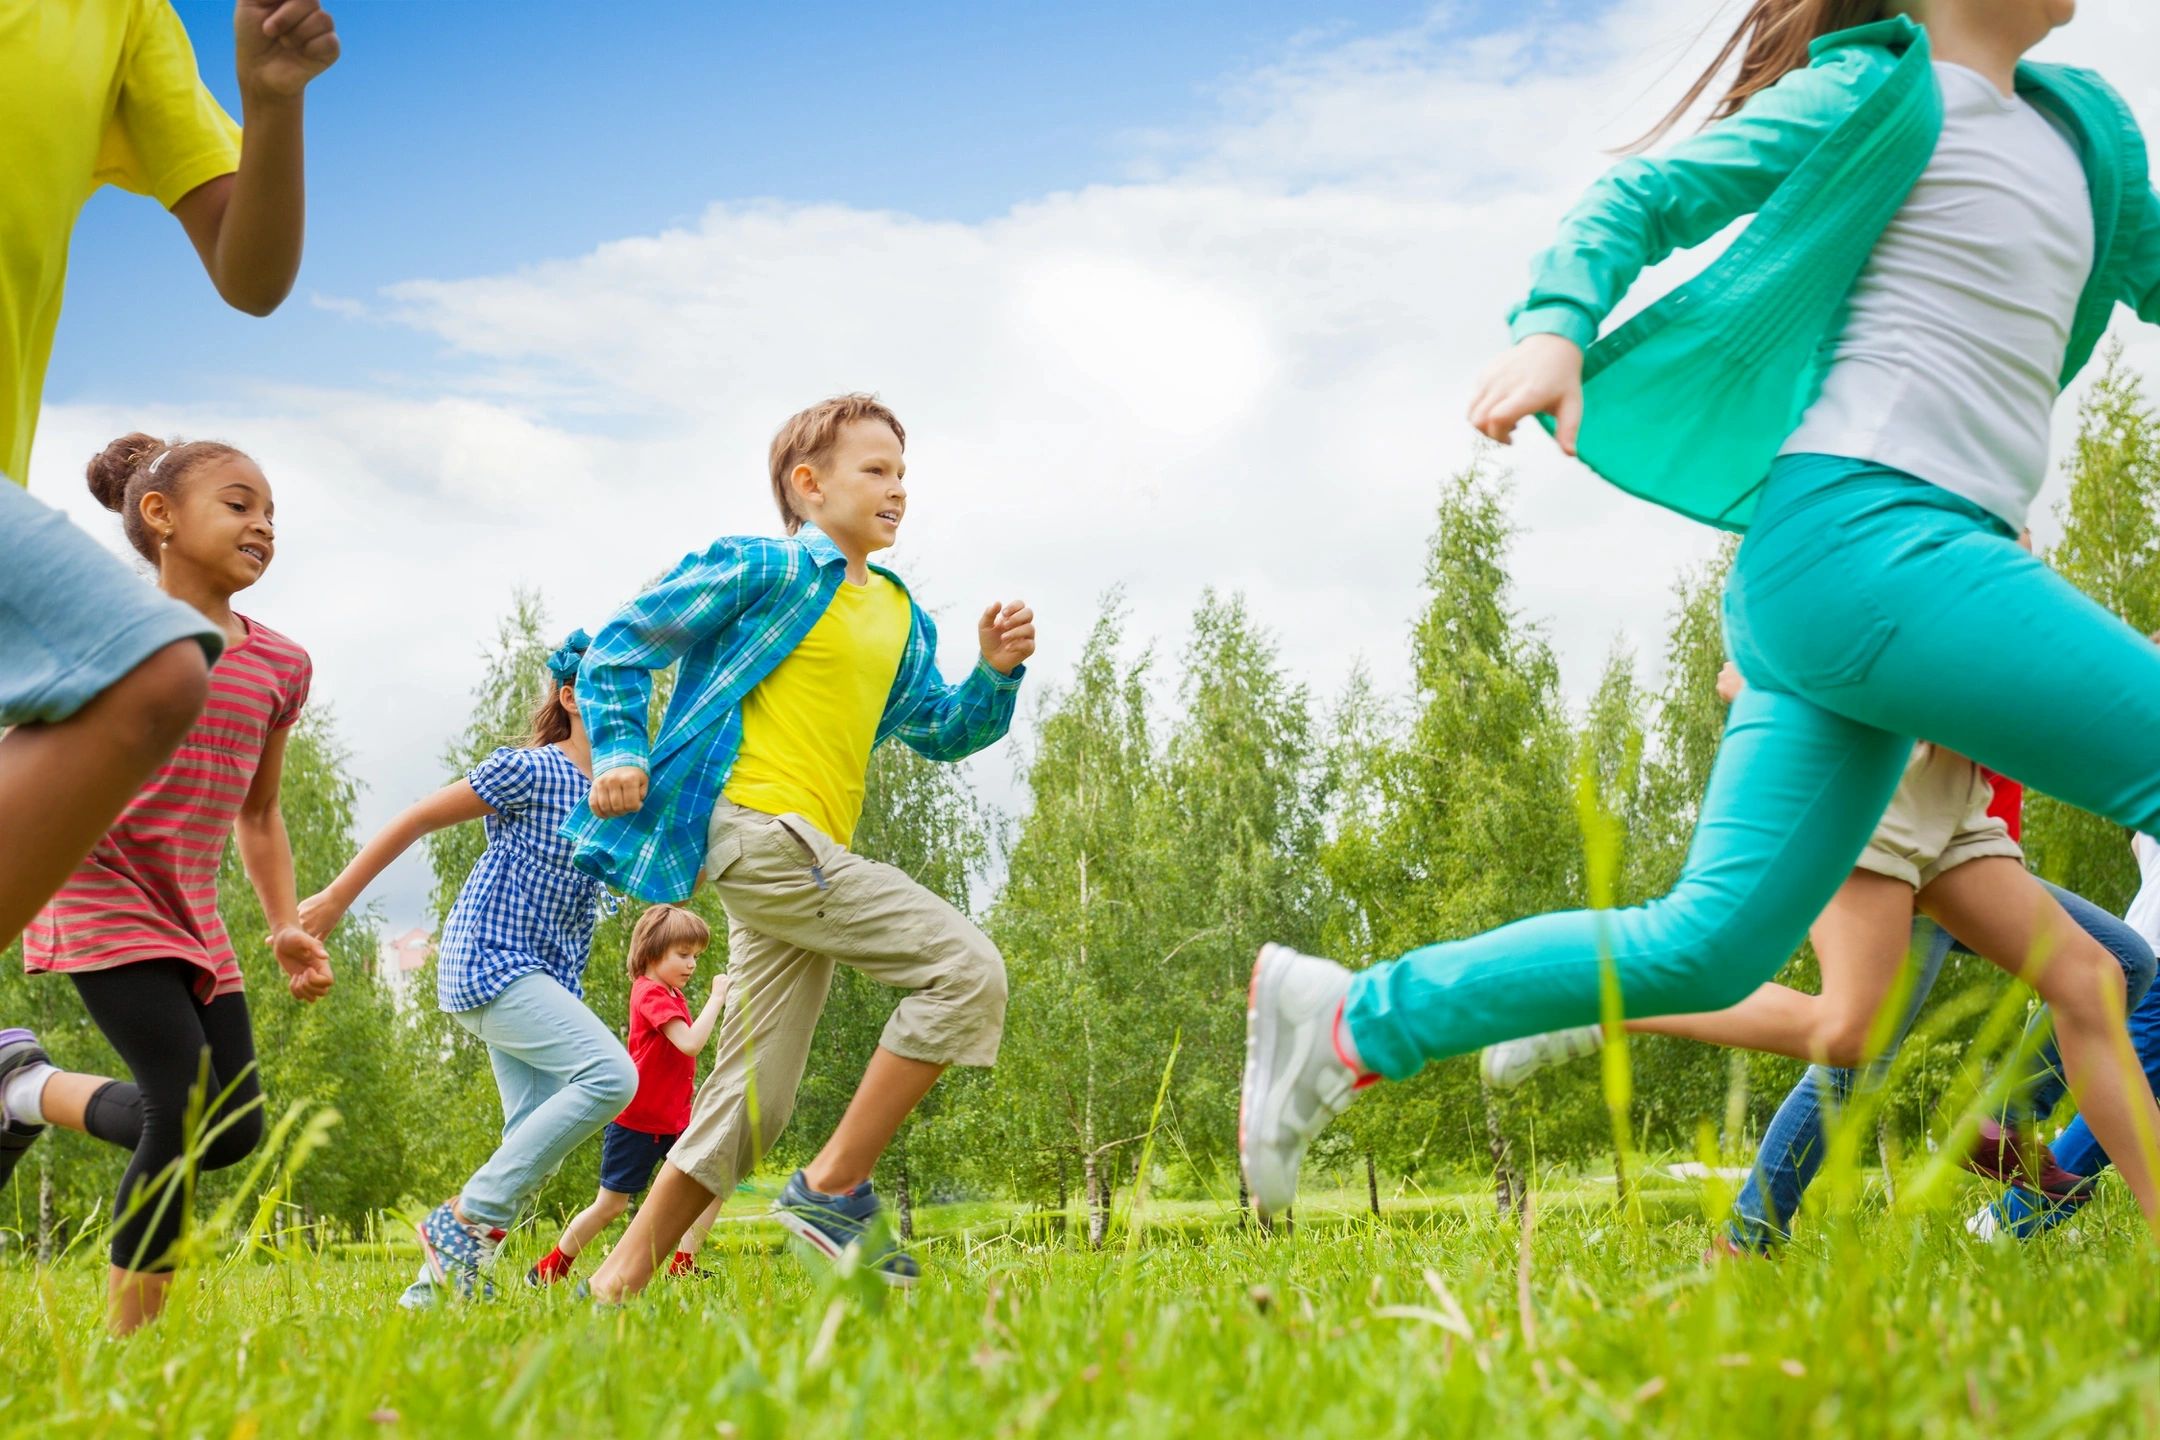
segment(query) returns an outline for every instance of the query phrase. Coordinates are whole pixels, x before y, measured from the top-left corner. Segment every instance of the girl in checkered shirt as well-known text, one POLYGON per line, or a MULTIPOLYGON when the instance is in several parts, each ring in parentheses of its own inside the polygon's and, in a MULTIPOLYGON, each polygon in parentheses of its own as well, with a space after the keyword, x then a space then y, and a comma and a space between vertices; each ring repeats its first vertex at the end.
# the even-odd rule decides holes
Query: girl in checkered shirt
POLYGON ((423 836, 462 822, 482 820, 489 844, 463 884, 445 925, 438 955, 438 1004, 487 1047, 505 1109, 502 1143, 458 1193, 432 1211, 418 1226, 426 1263, 400 1303, 425 1307, 445 1286, 464 1296, 493 1293, 483 1274, 517 1213, 571 1151, 600 1130, 635 1095, 637 1074, 621 1041, 583 1002, 583 977, 605 893, 602 885, 573 868, 560 825, 590 791, 591 753, 574 686, 588 638, 581 629, 548 657, 549 681, 525 745, 497 749, 459 780, 405 810, 358 853, 332 885, 302 905, 302 923, 315 936, 327 935, 382 870, 423 836))

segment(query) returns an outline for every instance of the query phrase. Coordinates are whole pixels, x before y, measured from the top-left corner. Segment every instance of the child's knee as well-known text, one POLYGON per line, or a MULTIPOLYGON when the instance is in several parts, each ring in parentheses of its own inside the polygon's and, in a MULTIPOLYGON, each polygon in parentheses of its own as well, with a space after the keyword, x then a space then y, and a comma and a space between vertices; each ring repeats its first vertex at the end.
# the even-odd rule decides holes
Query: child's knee
POLYGON ((222 1117, 212 1123, 217 1132, 204 1148, 199 1167, 206 1170, 216 1170, 236 1165, 254 1153, 263 1140, 265 1132, 260 1102, 235 1115, 222 1117))

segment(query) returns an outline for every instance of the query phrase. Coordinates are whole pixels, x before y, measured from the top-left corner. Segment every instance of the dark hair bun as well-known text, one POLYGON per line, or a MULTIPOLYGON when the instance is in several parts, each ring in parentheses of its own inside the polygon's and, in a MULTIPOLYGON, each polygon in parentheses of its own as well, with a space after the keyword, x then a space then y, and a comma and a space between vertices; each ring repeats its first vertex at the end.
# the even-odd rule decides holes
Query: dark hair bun
POLYGON ((128 482, 136 472, 168 447, 165 441, 140 432, 134 432, 114 440, 89 462, 86 471, 88 486, 94 497, 108 510, 119 512, 123 509, 128 482))

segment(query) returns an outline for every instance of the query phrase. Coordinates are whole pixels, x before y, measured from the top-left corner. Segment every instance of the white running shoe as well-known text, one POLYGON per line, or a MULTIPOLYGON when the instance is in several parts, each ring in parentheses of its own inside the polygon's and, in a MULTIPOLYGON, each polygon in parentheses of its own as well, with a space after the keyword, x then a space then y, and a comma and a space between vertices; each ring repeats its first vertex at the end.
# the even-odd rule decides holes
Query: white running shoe
POLYGON ((1596 1053, 1603 1046, 1603 1031, 1599 1025, 1587 1025, 1538 1034, 1489 1046, 1480 1053, 1480 1070, 1485 1083, 1496 1090, 1514 1089, 1542 1070, 1596 1053))
POLYGON ((1993 1242, 2002 1235, 2000 1223, 1993 1204, 1989 1202, 1964 1222, 1964 1227, 1970 1235, 1982 1242, 1993 1242))
POLYGON ((1338 1054, 1333 1028, 1350 984, 1351 972, 1335 962, 1308 956, 1279 945, 1263 945, 1254 965, 1248 999, 1247 1058, 1241 1093, 1239 1141, 1243 1171, 1256 1209, 1264 1219, 1288 1209, 1294 1201, 1300 1163, 1311 1141, 1350 1103, 1360 1078, 1338 1054))

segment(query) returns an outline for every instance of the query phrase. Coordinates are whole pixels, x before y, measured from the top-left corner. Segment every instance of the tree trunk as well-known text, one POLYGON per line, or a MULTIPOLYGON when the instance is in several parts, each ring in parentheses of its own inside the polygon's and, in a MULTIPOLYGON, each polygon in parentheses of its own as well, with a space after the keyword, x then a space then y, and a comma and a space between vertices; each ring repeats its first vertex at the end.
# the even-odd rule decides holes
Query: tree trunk
POLYGON ((1092 1149, 1083 1155, 1084 1186, 1088 1204, 1088 1242, 1091 1249, 1100 1249, 1107 1238, 1109 1204, 1107 1194, 1107 1184, 1102 1174, 1097 1154, 1092 1149))
POLYGON ((1495 1200, 1498 1213, 1505 1216, 1513 1212, 1517 1203, 1516 1189, 1512 1183, 1513 1171, 1511 1152, 1502 1127, 1496 1100, 1490 1087, 1481 1084, 1489 1151, 1495 1174, 1495 1200))
POLYGON ((1878 1114, 1876 1129, 1879 1162, 1881 1166, 1885 1205, 1895 1205, 1895 1197, 1892 1159, 1889 1132, 1886 1116, 1878 1114))
POLYGON ((1252 1223, 1252 1212, 1249 1192, 1242 1165, 1239 1166, 1238 1183, 1238 1225, 1242 1228, 1252 1223))
POLYGON ((895 1205, 897 1216, 898 1237, 902 1243, 912 1242, 914 1234, 913 1225, 912 1196, 908 1169, 903 1158, 895 1168, 895 1205))
POLYGON ((50 1158, 53 1146, 49 1141, 42 1149, 40 1155, 38 1197, 38 1257, 40 1265, 51 1265, 55 1246, 55 1231, 53 1211, 53 1185, 50 1158))
POLYGON ((1365 1156, 1365 1165, 1368 1183, 1369 1204, 1372 1215, 1377 1218, 1381 1214, 1375 1159, 1369 1150, 1365 1156))

